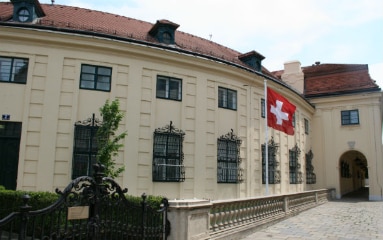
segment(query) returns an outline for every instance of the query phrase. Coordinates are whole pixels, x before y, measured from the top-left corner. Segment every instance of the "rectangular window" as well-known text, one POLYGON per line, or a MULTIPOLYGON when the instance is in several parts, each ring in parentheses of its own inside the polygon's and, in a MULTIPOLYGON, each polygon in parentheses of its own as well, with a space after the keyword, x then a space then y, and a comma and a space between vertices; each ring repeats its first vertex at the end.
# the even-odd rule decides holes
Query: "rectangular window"
POLYGON ((309 121, 306 119, 304 119, 305 134, 307 134, 308 136, 309 132, 309 121))
POLYGON ((261 101, 261 117, 264 118, 265 118, 266 112, 265 99, 262 98, 261 101))
POLYGON ((341 111, 341 117, 342 125, 358 125, 359 123, 359 115, 358 110, 349 110, 345 111, 341 111))
POLYGON ((159 98, 175 100, 181 101, 182 99, 182 81, 181 79, 163 76, 157 76, 157 78, 156 97, 159 98))
POLYGON ((111 89, 111 82, 112 68, 108 67, 97 66, 82 64, 81 69, 80 84, 80 88, 82 89, 86 89, 104 91, 110 91, 111 89))
POLYGON ((238 183, 242 181, 242 172, 243 170, 239 168, 240 160, 240 155, 239 157, 241 141, 236 135, 235 136, 232 132, 220 137, 217 141, 217 183, 238 183))
POLYGON ((153 153, 153 159, 152 180, 156 182, 181 182, 185 181, 185 172, 183 162, 183 144, 184 132, 180 130, 176 129, 170 124, 168 128, 158 129, 154 132, 153 153))
POLYGON ((75 124, 74 139, 73 156, 72 169, 72 179, 82 176, 90 176, 93 174, 93 170, 92 165, 96 163, 96 158, 98 150, 97 137, 97 132, 98 128, 97 126, 79 125, 75 124))
POLYGON ((27 80, 28 64, 28 59, 20 58, 4 57, 0 57, 0 82, 25 83, 23 84, 25 84, 27 80))
POLYGON ((221 108, 223 108, 235 110, 237 109, 237 91, 228 89, 227 88, 219 87, 218 90, 218 106, 221 108))
POLYGON ((294 113, 293 116, 292 120, 292 124, 295 129, 296 125, 295 127, 296 123, 296 113, 294 113))

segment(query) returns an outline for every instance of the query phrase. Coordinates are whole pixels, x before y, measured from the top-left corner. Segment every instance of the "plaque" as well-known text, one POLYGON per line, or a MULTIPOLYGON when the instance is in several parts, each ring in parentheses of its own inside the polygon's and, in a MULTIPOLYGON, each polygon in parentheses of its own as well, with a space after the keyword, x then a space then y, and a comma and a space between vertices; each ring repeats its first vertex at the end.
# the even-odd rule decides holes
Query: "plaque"
POLYGON ((75 207, 70 207, 68 208, 68 212, 67 219, 70 220, 86 219, 89 218, 89 206, 77 206, 75 207))

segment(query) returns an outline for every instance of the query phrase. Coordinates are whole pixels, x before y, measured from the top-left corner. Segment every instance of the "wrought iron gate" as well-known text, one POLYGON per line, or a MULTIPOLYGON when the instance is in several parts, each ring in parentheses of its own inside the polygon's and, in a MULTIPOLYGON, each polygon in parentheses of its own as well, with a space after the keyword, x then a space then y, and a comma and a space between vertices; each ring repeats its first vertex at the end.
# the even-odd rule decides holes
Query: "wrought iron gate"
POLYGON ((28 203, 29 196, 23 196, 24 203, 19 212, 15 212, 0 220, 0 239, 18 239, 22 240, 27 239, 77 239, 81 240, 86 239, 97 240, 132 239, 136 240, 149 239, 166 239, 170 232, 170 223, 167 218, 168 202, 166 198, 162 199, 162 203, 160 209, 156 210, 149 206, 146 201, 146 195, 142 194, 142 200, 140 204, 135 204, 127 200, 124 195, 128 189, 123 189, 111 178, 105 177, 103 172, 104 168, 101 164, 94 164, 94 177, 83 176, 75 179, 62 191, 56 190, 60 197, 55 203, 44 209, 34 211, 30 211, 31 207, 28 203))

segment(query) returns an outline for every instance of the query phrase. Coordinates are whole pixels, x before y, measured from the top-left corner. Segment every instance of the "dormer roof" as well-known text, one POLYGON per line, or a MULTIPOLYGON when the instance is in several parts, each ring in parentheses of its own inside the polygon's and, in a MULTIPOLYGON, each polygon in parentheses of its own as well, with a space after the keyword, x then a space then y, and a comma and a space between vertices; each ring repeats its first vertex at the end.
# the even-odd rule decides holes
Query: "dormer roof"
POLYGON ((262 71, 262 65, 261 63, 264 58, 265 60, 265 57, 254 50, 247 53, 239 55, 238 58, 245 63, 255 70, 258 71, 262 71))
POLYGON ((175 44, 175 32, 179 25, 167 20, 158 20, 149 31, 149 34, 157 39, 160 43, 171 44, 175 44))
POLYGON ((32 22, 39 18, 46 16, 38 0, 10 0, 13 5, 13 16, 12 20, 16 22, 32 22))

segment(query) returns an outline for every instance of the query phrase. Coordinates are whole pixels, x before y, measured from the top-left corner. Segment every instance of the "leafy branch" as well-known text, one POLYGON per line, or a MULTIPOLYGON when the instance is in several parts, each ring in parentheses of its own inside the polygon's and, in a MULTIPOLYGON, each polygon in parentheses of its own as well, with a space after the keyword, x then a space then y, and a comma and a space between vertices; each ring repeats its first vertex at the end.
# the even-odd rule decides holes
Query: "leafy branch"
POLYGON ((126 137, 127 133, 126 131, 119 134, 116 134, 120 123, 124 116, 124 114, 120 111, 119 107, 119 103, 118 99, 111 102, 106 101, 103 107, 100 108, 100 113, 102 117, 102 124, 99 128, 97 132, 98 148, 97 160, 105 166, 105 174, 110 177, 115 178, 119 176, 125 169, 124 165, 123 167, 116 168, 116 164, 114 159, 118 154, 119 149, 124 145, 119 142, 126 137))

